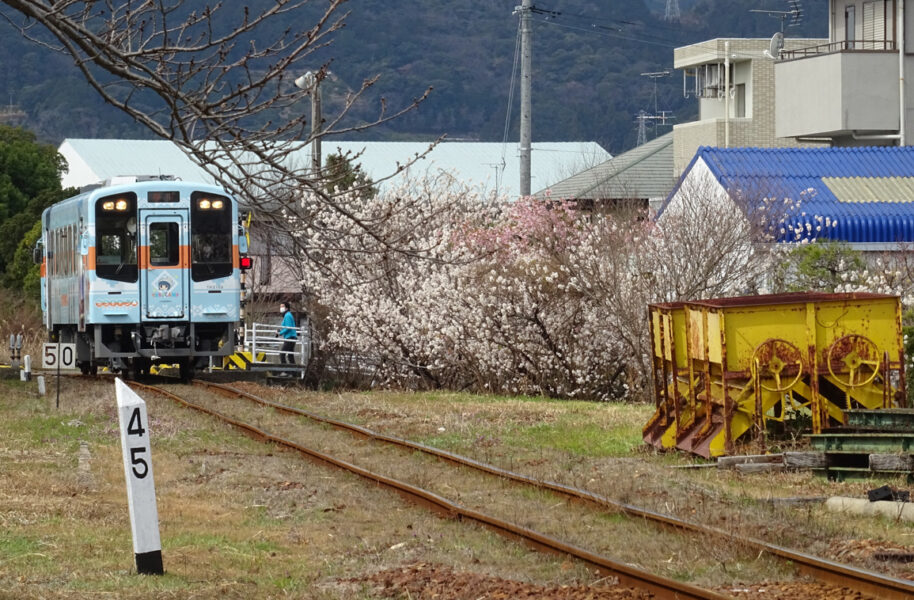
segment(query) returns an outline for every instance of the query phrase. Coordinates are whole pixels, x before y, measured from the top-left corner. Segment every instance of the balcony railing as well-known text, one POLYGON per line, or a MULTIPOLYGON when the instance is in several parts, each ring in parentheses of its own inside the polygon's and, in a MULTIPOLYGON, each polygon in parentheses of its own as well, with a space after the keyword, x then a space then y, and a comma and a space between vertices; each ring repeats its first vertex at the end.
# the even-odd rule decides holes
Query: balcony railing
POLYGON ((781 50, 779 57, 782 60, 789 60, 846 51, 893 51, 896 49, 894 40, 844 40, 797 49, 785 50, 781 50))

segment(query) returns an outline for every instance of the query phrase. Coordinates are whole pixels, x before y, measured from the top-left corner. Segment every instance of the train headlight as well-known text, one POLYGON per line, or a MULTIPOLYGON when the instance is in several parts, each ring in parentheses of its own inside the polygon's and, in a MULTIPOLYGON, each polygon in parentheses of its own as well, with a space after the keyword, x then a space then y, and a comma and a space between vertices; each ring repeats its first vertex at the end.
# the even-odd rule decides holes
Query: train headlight
POLYGON ((117 200, 115 205, 115 209, 119 211, 126 211, 128 207, 128 204, 126 200, 122 199, 118 200, 117 200))
POLYGON ((102 205, 103 210, 108 211, 114 210, 115 206, 115 205, 114 201, 105 201, 102 205))
POLYGON ((198 205, 201 210, 208 210, 211 208, 212 204, 210 200, 204 198, 204 199, 199 200, 198 205))
POLYGON ((214 200, 211 205, 214 210, 220 210, 222 209, 224 204, 222 200, 214 200))

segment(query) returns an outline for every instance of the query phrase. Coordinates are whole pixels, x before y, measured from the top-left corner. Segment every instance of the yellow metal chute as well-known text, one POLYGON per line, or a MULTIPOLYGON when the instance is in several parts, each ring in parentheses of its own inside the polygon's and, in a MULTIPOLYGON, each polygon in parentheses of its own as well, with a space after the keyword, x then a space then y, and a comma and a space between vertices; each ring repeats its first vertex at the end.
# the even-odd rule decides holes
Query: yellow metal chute
POLYGON ((737 440, 752 431, 763 444, 767 421, 783 421, 799 413, 808 416, 814 433, 819 433, 831 422, 844 422, 844 411, 853 408, 892 408, 904 404, 904 367, 899 297, 885 295, 800 293, 650 305, 649 312, 653 354, 653 379, 657 410, 643 429, 645 441, 659 448, 678 448, 707 457, 733 453, 737 440))

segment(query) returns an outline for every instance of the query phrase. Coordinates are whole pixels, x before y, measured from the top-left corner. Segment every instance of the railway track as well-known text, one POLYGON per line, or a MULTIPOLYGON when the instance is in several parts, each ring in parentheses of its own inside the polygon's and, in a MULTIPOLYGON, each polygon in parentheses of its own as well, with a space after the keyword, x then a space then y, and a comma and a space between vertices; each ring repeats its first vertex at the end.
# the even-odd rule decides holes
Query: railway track
MULTIPOLYGON (((393 447, 426 457, 431 461, 459 466, 460 470, 490 479, 494 476, 545 496, 550 503, 555 496, 573 500, 575 505, 586 505, 592 516, 601 510, 623 515, 633 523, 647 523, 701 538, 714 537, 720 546, 741 549, 743 554, 764 555, 778 561, 788 561, 800 571, 822 582, 822 596, 804 595, 809 598, 830 597, 836 589, 851 590, 877 598, 914 598, 914 583, 816 557, 722 530, 705 526, 609 499, 578 488, 539 480, 428 446, 375 432, 365 428, 266 400, 225 385, 195 381, 198 388, 238 401, 250 408, 237 411, 250 416, 260 412, 262 416, 278 413, 295 416, 319 425, 324 429, 344 430, 375 446, 393 447)), ((301 432, 285 435, 271 424, 271 429, 222 411, 224 404, 217 410, 208 402, 195 402, 163 388, 136 384, 141 387, 223 420, 254 436, 300 452, 314 460, 346 470, 395 491, 402 496, 446 516, 477 523, 538 549, 576 557, 597 571, 617 578, 621 584, 650 591, 658 598, 728 598, 726 594, 679 582, 586 549, 583 545, 565 541, 553 533, 544 533, 525 523, 521 524, 465 504, 448 498, 434 490, 434 485, 404 481, 304 445, 301 432)), ((469 498, 473 492, 463 492, 469 499, 479 503, 480 498, 469 498)), ((600 526, 605 531, 611 528, 604 521, 600 526)), ((569 504, 563 507, 562 513, 571 508, 569 504)), ((277 423, 267 417, 263 422, 277 423)), ((427 472, 427 464, 420 469, 427 472)))

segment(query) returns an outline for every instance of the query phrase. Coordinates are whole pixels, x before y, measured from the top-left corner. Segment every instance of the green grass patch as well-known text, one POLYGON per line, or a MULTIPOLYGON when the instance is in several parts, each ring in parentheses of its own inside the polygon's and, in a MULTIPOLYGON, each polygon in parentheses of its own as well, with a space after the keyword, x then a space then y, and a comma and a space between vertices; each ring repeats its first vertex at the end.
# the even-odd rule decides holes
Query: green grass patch
POLYGON ((6 561, 17 557, 39 552, 40 548, 40 543, 34 539, 20 535, 8 535, 0 538, 0 556, 4 556, 6 561))
POLYGON ((622 426, 608 430, 596 425, 582 425, 564 420, 559 422, 538 424, 527 427, 519 427, 513 431, 504 433, 504 437, 507 445, 530 448, 546 448, 568 452, 575 455, 597 457, 615 457, 631 455, 633 449, 643 443, 640 427, 622 426))
POLYGON ((215 427, 209 428, 184 429, 171 436, 156 438, 153 430, 154 443, 157 447, 172 452, 180 456, 199 453, 221 448, 231 448, 233 452, 249 454, 267 454, 275 451, 273 446, 253 439, 245 435, 238 429, 229 427, 214 423, 215 427))
POLYGON ((627 522, 631 519, 625 513, 617 512, 603 512, 598 515, 597 518, 605 523, 615 525, 627 522))
MULTIPOLYGON (((625 457, 640 452, 643 447, 642 428, 653 412, 653 407, 645 405, 614 404, 568 401, 540 398, 508 399, 510 404, 507 409, 498 413, 487 411, 476 412, 472 420, 462 422, 466 427, 459 431, 449 430, 423 438, 420 442, 436 447, 459 452, 469 448, 481 448, 505 446, 530 450, 548 449, 583 457, 625 457), (529 415, 537 413, 526 409, 531 404, 542 410, 543 403, 551 405, 539 422, 530 421, 529 415)), ((492 398, 467 395, 440 394, 435 396, 423 396, 427 401, 437 398, 470 402, 476 406, 495 402, 492 398)))
POLYGON ((90 414, 74 415, 54 414, 52 415, 30 415, 8 421, 4 428, 5 434, 26 442, 30 442, 34 445, 43 447, 48 445, 63 446, 67 448, 75 448, 80 440, 95 442, 106 438, 104 431, 108 421, 104 418, 90 414))

